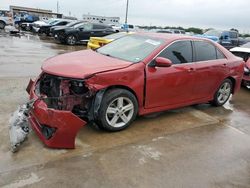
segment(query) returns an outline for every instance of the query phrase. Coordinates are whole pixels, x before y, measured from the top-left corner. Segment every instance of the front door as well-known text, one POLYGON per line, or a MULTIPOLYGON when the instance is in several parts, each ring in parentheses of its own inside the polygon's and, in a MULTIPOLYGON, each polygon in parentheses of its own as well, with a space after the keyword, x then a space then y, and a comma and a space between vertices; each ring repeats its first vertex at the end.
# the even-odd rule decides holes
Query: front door
POLYGON ((79 40, 82 41, 88 41, 91 35, 91 32, 93 32, 93 24, 89 23, 87 23, 79 27, 79 40))
POLYGON ((183 41, 177 41, 173 43, 161 52, 157 57, 162 57, 170 59, 172 61, 173 65, 169 67, 153 67, 147 66, 146 71, 146 89, 145 108, 151 108, 172 105, 176 105, 189 102, 193 100, 193 90, 195 83, 194 75, 196 70, 195 63, 193 63, 193 54, 192 43, 188 39, 183 41))

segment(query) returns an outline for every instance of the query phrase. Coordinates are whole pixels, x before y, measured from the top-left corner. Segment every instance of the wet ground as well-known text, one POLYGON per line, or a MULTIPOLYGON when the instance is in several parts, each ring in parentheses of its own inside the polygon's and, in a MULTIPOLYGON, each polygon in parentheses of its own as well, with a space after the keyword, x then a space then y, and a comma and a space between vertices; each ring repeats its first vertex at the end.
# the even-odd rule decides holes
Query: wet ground
POLYGON ((5 188, 14 187, 122 187, 194 187, 201 188, 212 187, 225 188, 238 187, 242 188, 250 187, 250 90, 242 88, 224 107, 216 108, 206 104, 169 111, 138 118, 127 130, 116 133, 108 133, 96 130, 87 126, 82 128, 76 139, 76 150, 60 150, 50 149, 44 146, 33 131, 18 153, 12 154, 9 149, 8 122, 11 113, 16 109, 17 105, 24 103, 28 96, 24 91, 30 77, 34 77, 39 74, 42 61, 54 55, 86 48, 81 45, 74 47, 57 44, 52 39, 26 34, 20 37, 12 36, 0 33, 0 145, 0 186, 5 188))

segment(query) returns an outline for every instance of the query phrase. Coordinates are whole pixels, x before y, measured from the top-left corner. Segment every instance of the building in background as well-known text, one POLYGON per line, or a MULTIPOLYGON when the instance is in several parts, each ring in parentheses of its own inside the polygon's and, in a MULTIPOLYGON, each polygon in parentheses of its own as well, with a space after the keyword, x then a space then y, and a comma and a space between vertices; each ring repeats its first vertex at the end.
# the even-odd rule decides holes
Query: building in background
POLYGON ((117 26, 120 25, 119 20, 120 22, 120 18, 118 17, 112 17, 100 16, 85 14, 87 15, 83 15, 83 20, 86 21, 93 23, 103 23, 105 24, 117 26))
POLYGON ((14 18, 19 17, 24 17, 26 15, 30 15, 38 17, 41 19, 46 18, 62 18, 63 16, 62 14, 58 13, 54 13, 50 10, 41 9, 25 7, 15 6, 10 5, 10 11, 11 11, 14 18))

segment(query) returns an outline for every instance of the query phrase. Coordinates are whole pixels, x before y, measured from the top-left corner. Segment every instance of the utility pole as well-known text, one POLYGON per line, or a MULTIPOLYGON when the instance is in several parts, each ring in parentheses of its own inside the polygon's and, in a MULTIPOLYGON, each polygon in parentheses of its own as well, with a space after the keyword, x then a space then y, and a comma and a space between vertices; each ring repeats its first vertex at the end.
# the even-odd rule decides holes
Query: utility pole
POLYGON ((128 24, 127 24, 128 10, 129 0, 127 0, 126 7, 126 12, 125 21, 124 28, 128 33, 128 24))
POLYGON ((126 9, 125 23, 126 24, 127 24, 128 10, 129 0, 127 0, 126 9))
POLYGON ((59 2, 57 0, 57 13, 59 13, 59 2))

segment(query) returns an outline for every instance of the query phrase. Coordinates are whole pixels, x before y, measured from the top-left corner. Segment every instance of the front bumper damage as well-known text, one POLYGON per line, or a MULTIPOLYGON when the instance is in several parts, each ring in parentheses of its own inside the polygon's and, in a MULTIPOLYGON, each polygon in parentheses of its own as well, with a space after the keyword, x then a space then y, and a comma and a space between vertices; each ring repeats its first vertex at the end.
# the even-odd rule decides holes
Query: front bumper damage
POLYGON ((30 98, 32 102, 17 111, 20 115, 15 117, 10 127, 10 135, 12 151, 16 151, 18 147, 25 139, 30 131, 29 130, 29 124, 43 143, 47 146, 53 148, 60 148, 71 149, 75 148, 75 138, 80 128, 87 124, 87 122, 93 121, 96 111, 93 107, 99 105, 101 98, 100 94, 96 94, 96 92, 93 88, 83 87, 82 81, 74 80, 73 81, 68 78, 55 77, 44 73, 35 81, 30 80, 26 90, 30 94, 30 98), (21 120, 22 118, 22 123, 16 123, 21 120), (98 100, 94 101, 97 96, 98 100), (45 81, 41 81, 43 78, 45 81), (20 134, 16 133, 20 132, 20 134), (19 135, 20 139, 17 135, 19 135))
POLYGON ((249 90, 250 88, 250 72, 245 72, 243 76, 242 82, 244 86, 246 86, 249 90))
POLYGON ((80 128, 84 126, 87 123, 69 111, 61 111, 47 108, 46 103, 42 100, 37 100, 29 114, 28 121, 41 140, 48 146, 54 148, 65 148, 70 149, 75 148, 75 138, 80 128))

